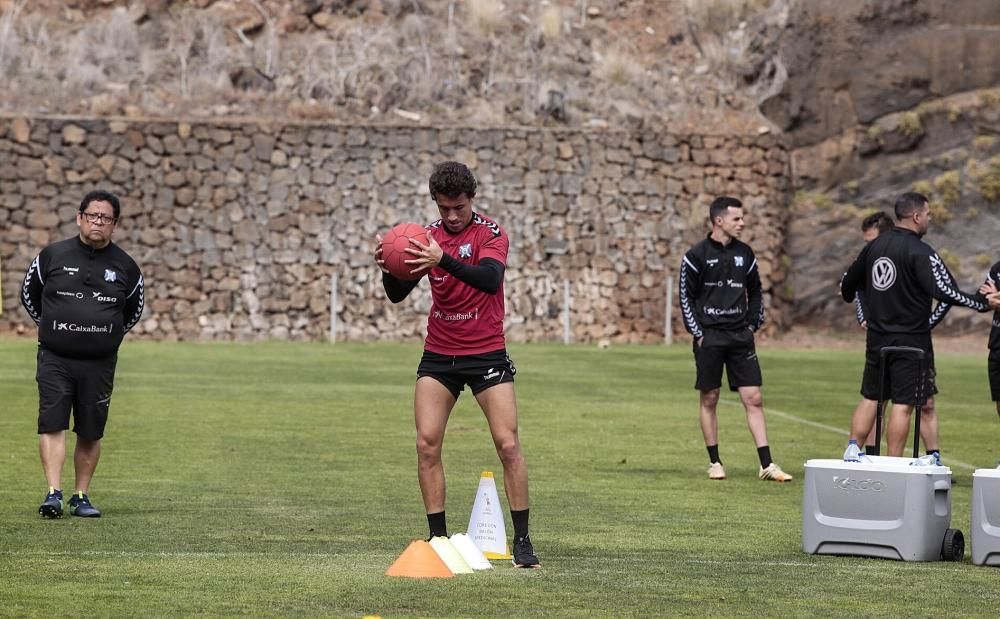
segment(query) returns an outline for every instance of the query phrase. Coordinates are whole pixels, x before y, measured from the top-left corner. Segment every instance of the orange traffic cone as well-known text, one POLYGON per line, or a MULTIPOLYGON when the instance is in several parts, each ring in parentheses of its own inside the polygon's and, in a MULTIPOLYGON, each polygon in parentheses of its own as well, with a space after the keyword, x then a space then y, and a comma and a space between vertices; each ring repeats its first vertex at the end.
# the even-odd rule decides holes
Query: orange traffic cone
POLYGON ((385 574, 389 576, 395 576, 417 578, 450 578, 454 576, 452 572, 427 541, 420 540, 414 540, 387 570, 385 574))

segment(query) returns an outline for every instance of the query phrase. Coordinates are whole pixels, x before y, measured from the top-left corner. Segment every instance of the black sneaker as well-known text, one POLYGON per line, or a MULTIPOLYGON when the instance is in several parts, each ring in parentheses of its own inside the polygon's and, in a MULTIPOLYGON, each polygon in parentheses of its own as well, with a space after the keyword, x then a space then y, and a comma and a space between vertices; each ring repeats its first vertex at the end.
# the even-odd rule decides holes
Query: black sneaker
POLYGON ((44 517, 53 519, 62 517, 63 511, 63 497, 61 491, 50 487, 49 491, 45 499, 39 508, 39 514, 44 517))
POLYGON ((72 495, 69 501, 70 514, 75 516, 84 517, 91 517, 96 518, 101 516, 101 512, 91 504, 87 495, 82 492, 79 492, 72 495))
POLYGON ((524 568, 536 568, 540 567, 540 563, 534 552, 529 536, 515 538, 513 544, 513 557, 512 562, 515 567, 524 568))

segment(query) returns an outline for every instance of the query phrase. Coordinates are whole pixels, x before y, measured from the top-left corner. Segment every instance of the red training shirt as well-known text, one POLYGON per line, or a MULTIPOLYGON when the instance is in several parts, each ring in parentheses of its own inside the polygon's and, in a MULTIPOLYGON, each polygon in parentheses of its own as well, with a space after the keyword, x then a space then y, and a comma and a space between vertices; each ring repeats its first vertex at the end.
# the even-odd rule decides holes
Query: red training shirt
MULTIPOLYGON (((505 349, 503 326, 505 312, 503 281, 495 293, 489 294, 460 281, 440 267, 434 267, 430 273, 432 300, 425 342, 425 350, 439 354, 456 356, 480 354, 505 349)), ((475 265, 485 258, 497 260, 506 267, 509 239, 504 231, 496 222, 474 212, 470 224, 458 234, 449 233, 440 219, 427 226, 444 252, 463 263, 475 265)))

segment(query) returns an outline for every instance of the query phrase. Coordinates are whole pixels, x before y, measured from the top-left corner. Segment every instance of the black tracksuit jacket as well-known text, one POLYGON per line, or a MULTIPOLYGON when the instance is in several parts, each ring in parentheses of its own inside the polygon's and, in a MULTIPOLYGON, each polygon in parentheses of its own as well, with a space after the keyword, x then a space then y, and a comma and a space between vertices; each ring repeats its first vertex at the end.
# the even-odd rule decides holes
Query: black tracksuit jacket
POLYGON ((101 249, 95 249, 86 244, 77 236, 51 245, 42 250, 28 268, 22 288, 21 303, 37 325, 40 346, 59 355, 72 358, 102 358, 116 353, 125 335, 138 321, 143 311, 144 297, 143 279, 139 267, 125 251, 113 243, 101 249))
POLYGON ((679 296, 681 309, 686 329, 696 338, 704 337, 704 329, 737 330, 749 328, 755 332, 764 324, 764 314, 761 283, 756 258, 750 246, 736 239, 725 245, 713 240, 710 236, 692 247, 683 257, 680 270, 679 296))
POLYGON ((880 235, 866 245, 841 279, 841 295, 846 302, 853 302, 860 291, 864 300, 868 329, 876 333, 903 333, 908 334, 929 333, 932 326, 932 298, 951 305, 960 305, 979 311, 988 309, 983 301, 959 289, 950 273, 937 253, 914 232, 904 228, 897 227, 880 235))

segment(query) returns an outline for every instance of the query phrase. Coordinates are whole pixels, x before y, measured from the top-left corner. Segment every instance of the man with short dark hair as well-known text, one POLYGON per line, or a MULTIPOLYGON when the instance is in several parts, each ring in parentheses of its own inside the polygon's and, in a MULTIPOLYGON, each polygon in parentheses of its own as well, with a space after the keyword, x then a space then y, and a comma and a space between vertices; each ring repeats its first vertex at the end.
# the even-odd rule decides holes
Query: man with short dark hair
MULTIPOLYGON (((497 223, 472 210, 478 182, 465 164, 449 161, 436 166, 429 180, 429 190, 441 218, 428 226, 428 244, 410 240, 412 273, 426 273, 430 282, 432 300, 423 355, 418 368, 413 410, 417 434, 418 476, 431 537, 448 536, 445 514, 445 478, 441 454, 448 418, 461 392, 467 384, 484 413, 504 471, 504 484, 514 529, 513 562, 516 567, 532 568, 539 567, 528 532, 528 474, 520 443, 514 383, 515 368, 506 351, 503 328, 504 310, 503 282, 510 239, 497 223)), ((382 281, 387 297, 394 303, 400 303, 420 281, 400 281, 386 270, 381 248, 381 237, 376 236, 375 261, 383 272, 382 281)))
POLYGON ((66 432, 72 412, 77 440, 74 454, 75 490, 69 502, 70 514, 83 517, 99 517, 102 513, 89 502, 88 490, 98 463, 111 400, 118 349, 125 335, 140 319, 144 303, 143 277, 134 260, 111 240, 121 209, 119 199, 111 192, 93 191, 83 198, 76 217, 79 235, 53 244, 41 251, 28 268, 22 289, 21 303, 38 326, 37 380, 39 393, 38 431, 40 457, 50 491, 38 511, 44 518, 62 517, 64 506, 60 482, 66 449, 66 432))
MULTIPOLYGON (((874 422, 877 411, 878 401, 862 397, 852 416, 852 425, 854 419, 871 419, 872 423, 865 435, 855 436, 852 432, 844 457, 845 461, 859 461, 862 454, 873 455, 878 451, 874 422)), ((921 425, 921 434, 927 453, 940 457, 937 427, 937 417, 934 396, 938 391, 934 384, 922 409, 922 419, 927 421, 921 425)), ((891 217, 883 211, 879 211, 864 218, 861 223, 862 237, 867 244, 894 227, 891 217)), ((944 319, 951 307, 950 305, 939 301, 930 317, 931 330, 944 319)), ((855 308, 857 321, 862 328, 867 328, 862 290, 855 295, 855 308)))
POLYGON ((680 303, 686 329, 692 334, 696 369, 695 389, 700 393, 700 423, 710 462, 708 479, 721 480, 727 478, 719 455, 717 408, 721 387, 722 373, 725 368, 730 389, 738 392, 746 413, 747 424, 756 445, 760 464, 759 479, 785 482, 793 480, 771 458, 761 392, 762 378, 754 342, 754 334, 764 323, 764 313, 761 284, 755 255, 748 245, 738 240, 745 225, 741 201, 724 195, 715 199, 708 208, 712 229, 708 237, 692 247, 682 259, 679 290, 680 303))
MULTIPOLYGON (((880 393, 880 350, 887 346, 904 346, 922 349, 926 355, 926 374, 920 376, 916 359, 898 355, 887 358, 885 397, 893 402, 886 435, 889 456, 902 456, 914 407, 936 391, 931 329, 932 325, 932 299, 981 311, 986 311, 986 304, 958 289, 952 276, 937 253, 921 239, 927 231, 931 218, 928 201, 921 193, 909 192, 900 196, 895 205, 896 227, 866 245, 841 280, 841 295, 846 302, 853 302, 859 291, 863 294, 867 311, 866 362, 862 379, 861 395, 867 400, 878 400, 880 393)), ((852 421, 851 438, 857 440, 867 434, 874 420, 874 412, 858 408, 852 421)), ((934 439, 924 441, 937 457, 937 418, 920 411, 934 439)))

